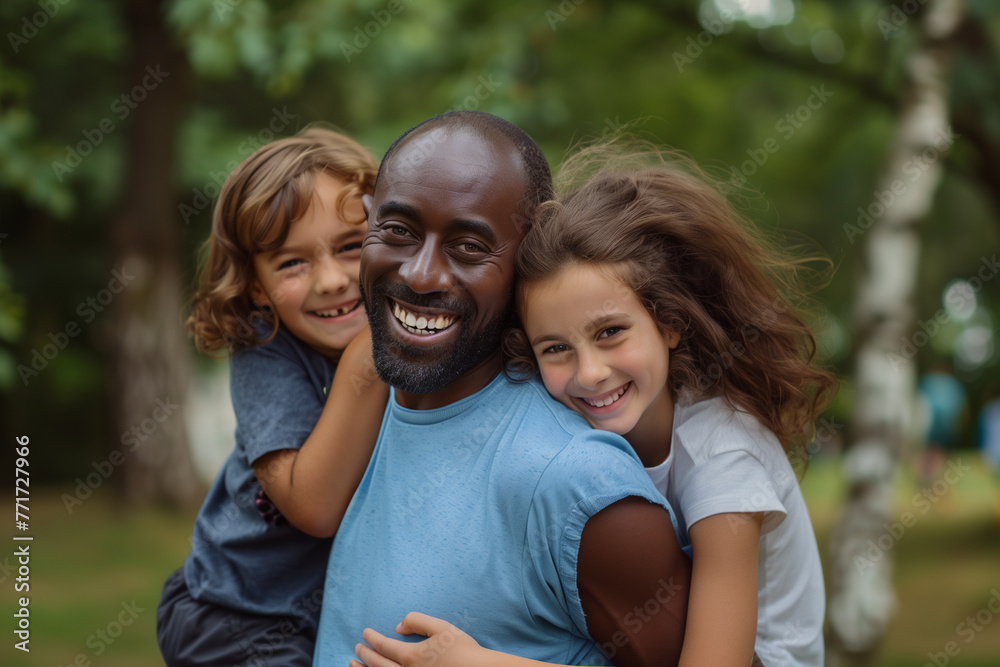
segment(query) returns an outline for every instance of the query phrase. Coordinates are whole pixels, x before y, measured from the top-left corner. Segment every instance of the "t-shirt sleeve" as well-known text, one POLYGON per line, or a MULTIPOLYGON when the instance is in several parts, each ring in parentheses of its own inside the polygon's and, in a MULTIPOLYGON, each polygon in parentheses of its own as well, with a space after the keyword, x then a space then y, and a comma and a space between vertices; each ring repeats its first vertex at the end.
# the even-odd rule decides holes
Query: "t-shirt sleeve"
POLYGON ((782 480, 776 478, 762 462, 746 450, 738 449, 717 454, 695 464, 689 472, 681 477, 681 487, 677 492, 679 510, 685 519, 688 529, 696 522, 707 517, 724 513, 741 513, 764 512, 762 534, 766 534, 778 526, 786 516, 787 511, 780 499, 779 490, 782 480))
POLYGON ((535 569, 569 612, 578 635, 589 638, 577 584, 578 556, 583 530, 588 520, 607 506, 626 497, 639 497, 661 506, 668 512, 676 534, 679 525, 666 499, 655 488, 626 442, 608 432, 592 431, 578 436, 549 464, 541 478, 532 502, 528 525, 528 545, 538 545, 534 550, 535 569))
POLYGON ((237 437, 243 443, 250 465, 265 454, 279 450, 300 448, 313 430, 323 410, 325 399, 314 387, 303 359, 281 340, 276 338, 268 343, 238 352, 232 356, 230 364, 230 388, 237 425, 237 437))

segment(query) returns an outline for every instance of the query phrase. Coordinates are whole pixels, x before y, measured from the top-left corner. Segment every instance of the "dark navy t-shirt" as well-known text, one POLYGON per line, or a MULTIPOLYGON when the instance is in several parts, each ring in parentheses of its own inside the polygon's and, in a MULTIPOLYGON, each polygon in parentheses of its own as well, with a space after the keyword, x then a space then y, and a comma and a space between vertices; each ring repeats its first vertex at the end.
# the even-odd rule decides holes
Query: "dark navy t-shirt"
MULTIPOLYGON (((235 447, 216 478, 197 517, 193 531, 192 550, 184 565, 185 579, 192 597, 241 611, 302 619, 315 628, 319 614, 324 576, 332 540, 314 538, 289 525, 278 525, 263 519, 255 504, 260 485, 252 468, 254 461, 274 450, 299 449, 311 433, 320 417, 334 374, 334 364, 281 327, 275 338, 265 344, 233 353, 230 363, 231 395, 236 418, 235 447)), ((258 335, 265 338, 271 328, 258 326, 258 335)))

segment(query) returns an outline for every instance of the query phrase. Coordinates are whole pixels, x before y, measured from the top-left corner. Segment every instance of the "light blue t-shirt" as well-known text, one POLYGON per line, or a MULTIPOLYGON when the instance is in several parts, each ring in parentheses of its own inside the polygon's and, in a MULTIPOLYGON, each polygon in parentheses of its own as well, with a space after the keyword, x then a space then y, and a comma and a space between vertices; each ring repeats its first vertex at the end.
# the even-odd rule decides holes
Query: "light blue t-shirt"
POLYGON ((576 582, 578 547, 586 520, 608 505, 627 496, 642 497, 671 511, 625 440, 615 434, 591 429, 584 419, 550 397, 539 382, 513 383, 501 374, 484 389, 453 404, 434 410, 410 410, 399 406, 391 395, 374 454, 337 534, 329 564, 314 665, 346 665, 366 626, 396 638, 395 627, 409 611, 420 611, 454 623, 486 647, 544 661, 565 664, 609 664, 587 631, 576 582))
MULTIPOLYGON (((184 565, 185 580, 193 598, 241 611, 299 620, 316 628, 322 595, 324 569, 328 560, 331 540, 312 537, 287 524, 278 525, 263 519, 254 502, 261 487, 252 468, 254 462, 271 451, 300 448, 312 432, 322 412, 335 369, 328 359, 309 347, 282 327, 268 343, 235 352, 230 359, 230 388, 236 420, 235 447, 218 474, 195 521, 191 552, 184 565)), ((270 334, 270 326, 257 325, 258 336, 270 334)))

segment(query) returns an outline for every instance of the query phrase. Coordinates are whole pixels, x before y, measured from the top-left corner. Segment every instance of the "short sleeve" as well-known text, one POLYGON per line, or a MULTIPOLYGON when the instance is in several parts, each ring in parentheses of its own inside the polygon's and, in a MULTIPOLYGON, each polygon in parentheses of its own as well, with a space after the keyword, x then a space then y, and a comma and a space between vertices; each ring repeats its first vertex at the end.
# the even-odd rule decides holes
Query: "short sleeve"
POLYGON ((764 512, 762 534, 767 534, 779 525, 788 512, 781 500, 780 489, 789 482, 784 477, 793 475, 790 466, 787 471, 770 469, 748 451, 740 449, 720 453, 694 465, 692 469, 681 478, 681 488, 677 489, 678 509, 684 517, 688 529, 699 520, 718 514, 764 512))
POLYGON ((577 584, 577 571, 580 543, 585 525, 590 518, 608 506, 626 497, 640 497, 660 506, 669 514, 675 533, 679 530, 677 521, 667 501, 655 488, 628 444, 613 434, 601 431, 592 431, 584 435, 578 435, 549 465, 542 476, 532 502, 529 518, 527 539, 534 552, 535 568, 568 611, 579 636, 589 638, 577 584))
POLYGON ((231 394, 237 425, 237 440, 243 444, 250 465, 265 454, 279 450, 300 448, 313 430, 322 412, 326 397, 317 386, 319 375, 316 368, 311 368, 307 358, 282 340, 276 339, 269 343, 234 353, 230 364, 231 394))

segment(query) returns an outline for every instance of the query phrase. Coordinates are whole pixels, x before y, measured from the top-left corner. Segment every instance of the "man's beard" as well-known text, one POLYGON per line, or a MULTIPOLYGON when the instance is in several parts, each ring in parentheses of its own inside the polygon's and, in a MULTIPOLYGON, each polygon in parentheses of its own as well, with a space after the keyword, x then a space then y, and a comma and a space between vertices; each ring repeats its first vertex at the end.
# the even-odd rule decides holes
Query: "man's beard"
POLYGON ((491 355, 499 351, 504 332, 517 322, 512 295, 508 294, 507 301, 494 318, 475 331, 470 332, 467 328, 475 321, 476 308, 468 301, 436 294, 424 295, 416 293, 401 283, 387 283, 387 278, 379 278, 372 287, 372 294, 366 294, 362 284, 361 290, 371 330, 374 364, 379 377, 385 382, 399 390, 415 394, 427 394, 442 389, 491 355), (409 344, 395 337, 390 329, 389 314, 387 304, 390 298, 419 307, 439 309, 455 313, 458 318, 454 326, 463 327, 461 334, 448 350, 436 348, 429 350, 409 344))

